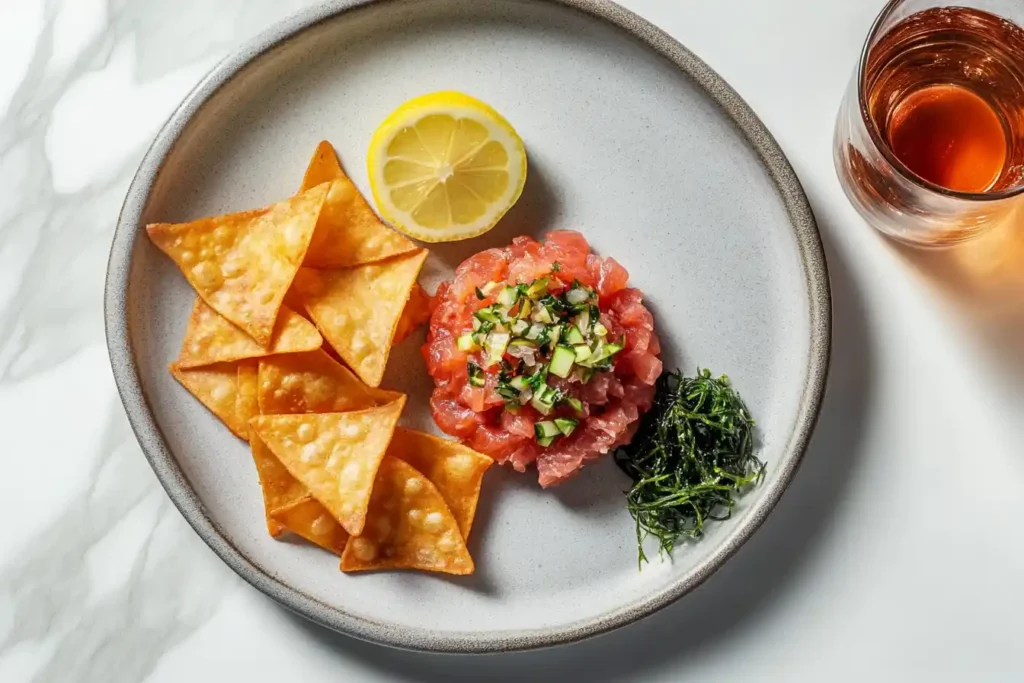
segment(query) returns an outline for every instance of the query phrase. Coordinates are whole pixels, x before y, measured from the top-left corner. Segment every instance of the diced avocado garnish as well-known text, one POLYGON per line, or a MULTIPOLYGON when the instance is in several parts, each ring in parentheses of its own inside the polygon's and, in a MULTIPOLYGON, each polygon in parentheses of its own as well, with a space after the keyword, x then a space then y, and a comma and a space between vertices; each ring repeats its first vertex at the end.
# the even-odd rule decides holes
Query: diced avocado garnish
POLYGON ((536 392, 531 399, 530 405, 543 415, 549 415, 553 408, 554 407, 540 400, 540 397, 536 392))
POLYGON ((612 357, 623 349, 623 345, 611 343, 600 345, 596 353, 591 357, 590 362, 596 365, 596 364, 612 357))
POLYGON ((592 351, 592 355, 584 361, 577 361, 578 364, 587 368, 595 368, 607 361, 623 349, 623 345, 619 344, 611 344, 599 343, 592 351))
POLYGON ((570 418, 556 418, 554 422, 557 428, 558 428, 562 435, 567 436, 571 435, 578 425, 578 421, 570 418))
POLYGON ((549 278, 541 278, 532 283, 527 290, 527 296, 531 299, 535 300, 547 294, 548 290, 549 278))
POLYGON ((474 363, 468 363, 468 377, 470 385, 477 387, 484 387, 486 378, 484 371, 479 366, 474 363))
POLYGON ((537 441, 540 446, 546 448, 552 445, 557 437, 555 435, 550 437, 538 438, 537 441))
POLYGON ((521 300, 520 307, 517 317, 521 319, 525 319, 530 315, 532 308, 532 303, 530 299, 525 298, 521 300))
POLYGON ((495 323, 502 321, 494 307, 485 307, 475 312, 474 316, 482 322, 488 322, 495 323))
POLYGON ((517 338, 512 340, 508 343, 509 348, 516 347, 524 347, 536 349, 538 346, 538 342, 527 339, 521 338, 517 338))
POLYGON ((515 287, 505 286, 498 295, 497 300, 500 305, 510 308, 515 304, 518 297, 518 292, 515 287))
MULTIPOLYGON (((613 363, 612 358, 623 349, 622 344, 608 343, 609 329, 599 321, 601 315, 596 292, 575 279, 565 291, 557 280, 558 293, 550 292, 551 278, 541 278, 529 283, 512 285, 496 282, 487 283, 476 294, 493 303, 473 314, 473 330, 460 336, 457 341, 458 348, 467 354, 483 350, 483 361, 475 359, 469 364, 480 363, 470 373, 473 387, 487 381, 487 369, 499 365, 500 373, 495 391, 505 400, 507 409, 519 408, 529 394, 529 404, 544 415, 550 415, 556 405, 569 405, 582 417, 584 408, 580 401, 569 397, 547 384, 548 373, 575 383, 589 381, 595 373, 611 370, 613 363), (506 361, 506 353, 513 357, 506 361)), ((548 443, 559 435, 568 435, 579 421, 560 417, 559 434, 541 437, 548 443)))
POLYGON ((575 362, 579 364, 585 363, 593 354, 591 348, 585 344, 581 344, 574 346, 575 362))
POLYGON ((531 405, 541 413, 546 416, 553 410, 558 394, 554 389, 545 384, 542 384, 534 390, 534 394, 531 400, 531 405))
POLYGON ((579 328, 572 324, 567 330, 565 340, 568 344, 573 345, 584 344, 586 340, 579 328))
POLYGON ((558 436, 562 433, 556 421, 542 421, 535 424, 535 433, 537 438, 539 439, 558 436))
POLYGON ((509 344, 511 338, 509 333, 505 332, 492 332, 486 339, 484 343, 484 348, 488 354, 488 358, 492 363, 496 363, 500 362, 509 344))
POLYGON ((514 402, 519 400, 519 392, 508 383, 499 383, 496 388, 496 393, 508 402, 514 402))
POLYGON ((556 346, 552 355, 550 363, 549 371, 553 374, 564 379, 568 377, 572 370, 576 357, 575 352, 572 348, 564 346, 556 346))
POLYGON ((460 336, 457 341, 457 345, 460 350, 466 352, 474 352, 479 350, 480 346, 472 333, 467 333, 460 336))

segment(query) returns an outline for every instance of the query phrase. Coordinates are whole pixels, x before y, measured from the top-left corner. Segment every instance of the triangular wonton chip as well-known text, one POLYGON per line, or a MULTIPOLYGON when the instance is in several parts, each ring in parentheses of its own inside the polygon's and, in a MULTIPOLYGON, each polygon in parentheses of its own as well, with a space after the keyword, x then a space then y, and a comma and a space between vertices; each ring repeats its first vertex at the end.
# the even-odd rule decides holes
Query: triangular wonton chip
POLYGON ((388 450, 388 455, 401 459, 423 474, 438 489, 456 520, 463 538, 468 539, 478 503, 484 473, 494 462, 491 458, 454 441, 440 438, 426 433, 400 427, 396 430, 388 450))
POLYGON ((293 504, 277 510, 272 513, 274 521, 281 524, 290 531, 323 548, 338 555, 342 554, 348 539, 349 535, 344 529, 318 501, 310 496, 293 504))
POLYGON ((257 470, 263 495, 268 530, 271 536, 278 537, 285 531, 284 525, 273 518, 274 511, 297 503, 311 497, 305 486, 295 479, 281 463, 251 426, 249 440, 252 454, 257 470))
POLYGON ((262 346, 269 346, 280 305, 305 255, 329 188, 326 183, 287 200, 259 210, 207 218, 184 224, 152 224, 146 227, 152 242, 173 260, 199 295, 216 311, 241 328, 262 346))
POLYGON ((340 555, 349 536, 322 504, 311 496, 307 488, 290 474, 256 432, 251 427, 250 438, 253 458, 256 464, 264 499, 265 514, 270 535, 278 538, 286 529, 330 551, 340 555))
POLYGON ((259 414, 258 403, 258 365, 256 360, 247 360, 237 363, 236 412, 240 425, 245 425, 248 434, 248 424, 251 419, 259 414))
POLYGON ((357 535, 362 532, 375 475, 389 443, 405 402, 404 397, 394 403, 366 410, 346 413, 289 415, 264 415, 251 420, 252 427, 294 478, 301 482, 349 533, 357 535))
POLYGON ((264 347, 197 297, 184 338, 177 363, 182 368, 198 367, 214 363, 261 357, 273 354, 309 351, 320 348, 323 339, 313 324, 289 308, 281 306, 269 347, 264 347))
POLYGON ((381 464, 373 490, 365 530, 362 536, 350 538, 342 556, 341 567, 342 571, 354 571, 407 568, 464 575, 474 572, 474 565, 454 517, 434 485, 421 473, 405 462, 389 456, 381 464))
POLYGON ((261 414, 289 414, 345 412, 364 409, 397 401, 403 395, 397 392, 368 387, 355 376, 352 371, 337 362, 322 350, 276 356, 263 359, 259 367, 259 405, 261 414))
POLYGON ((334 270, 301 269, 294 283, 308 313, 329 343, 364 382, 373 387, 380 386, 398 323, 427 254, 425 249, 382 262, 334 270))
POLYGON ((237 412, 238 371, 237 364, 218 364, 195 369, 184 369, 172 364, 169 369, 173 376, 209 410, 217 417, 236 435, 244 440, 248 439, 248 427, 240 418, 237 412))
POLYGON ((303 265, 318 268, 342 268, 381 260, 417 249, 415 244, 383 224, 342 169, 332 145, 325 141, 319 144, 308 168, 300 191, 305 191, 326 182, 332 183, 303 265))

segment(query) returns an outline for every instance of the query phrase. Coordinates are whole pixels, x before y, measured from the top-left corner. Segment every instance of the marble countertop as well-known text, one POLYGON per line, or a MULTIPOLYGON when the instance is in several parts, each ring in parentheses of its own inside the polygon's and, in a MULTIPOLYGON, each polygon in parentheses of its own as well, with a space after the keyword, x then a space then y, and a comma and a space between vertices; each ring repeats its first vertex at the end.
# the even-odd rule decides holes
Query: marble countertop
POLYGON ((6 520, 0 552, 0 682, 348 681, 1024 681, 1024 661, 1016 650, 1024 624, 1024 553, 1019 526, 1024 508, 1024 235, 1008 233, 950 255, 902 251, 865 227, 843 196, 832 168, 832 122, 864 37, 883 0, 824 2, 812 0, 630 0, 623 3, 675 35, 730 81, 773 130, 807 188, 826 243, 835 292, 834 364, 823 414, 806 463, 773 516, 737 557, 695 593, 642 623, 593 641, 549 651, 480 658, 430 656, 387 650, 326 632, 287 612, 237 578, 192 532, 160 487, 135 442, 114 389, 103 337, 102 287, 110 238, 124 193, 150 138, 199 77, 239 42, 314 0, 0 0, 0 423, 3 427, 0 518, 6 520))

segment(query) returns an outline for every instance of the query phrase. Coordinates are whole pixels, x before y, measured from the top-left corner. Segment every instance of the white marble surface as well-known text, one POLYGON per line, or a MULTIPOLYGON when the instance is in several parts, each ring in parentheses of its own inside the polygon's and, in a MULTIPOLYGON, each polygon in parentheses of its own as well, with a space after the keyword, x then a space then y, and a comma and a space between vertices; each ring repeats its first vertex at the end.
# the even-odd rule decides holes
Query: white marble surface
POLYGON ((933 257, 901 251, 866 228, 845 200, 833 174, 830 147, 833 118, 863 37, 883 0, 847 2, 806 0, 631 0, 624 3, 684 41, 730 81, 772 128, 806 186, 826 241, 835 292, 835 345, 832 378, 819 429, 803 470, 764 529, 714 579, 675 606, 633 627, 591 642, 551 651, 485 658, 436 657, 385 650, 328 633, 283 610, 236 578, 194 535, 163 493, 136 445, 116 396, 104 347, 101 296, 107 248, 123 194, 150 138, 190 86, 233 45, 313 0, 0 0, 0 517, 6 521, 0 551, 0 682, 347 681, 1024 681, 1024 661, 1016 650, 1024 627, 1024 552, 1019 524, 1024 508, 1024 236, 1008 232, 964 252, 933 257))

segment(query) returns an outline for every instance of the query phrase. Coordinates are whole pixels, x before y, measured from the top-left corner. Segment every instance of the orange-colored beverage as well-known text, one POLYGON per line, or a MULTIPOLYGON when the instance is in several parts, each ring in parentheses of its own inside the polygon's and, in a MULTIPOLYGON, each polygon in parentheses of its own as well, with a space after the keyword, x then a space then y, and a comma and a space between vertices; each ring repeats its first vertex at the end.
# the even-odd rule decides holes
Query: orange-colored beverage
POLYGON ((983 193, 1019 184, 1024 177, 1024 29, 979 9, 954 7, 928 10, 907 17, 883 36, 870 52, 865 77, 870 117, 894 155, 910 170, 927 181, 953 191, 983 193))
POLYGON ((1024 0, 889 0, 870 31, 857 70, 837 116, 833 152, 840 182, 851 203, 870 224, 891 237, 916 246, 938 247, 960 243, 1005 219, 1024 198, 1024 0))
POLYGON ((978 193, 986 192, 999 178, 1006 164, 1009 146, 1005 129, 1000 116, 984 98, 962 86, 942 84, 924 87, 909 94, 894 108, 888 129, 890 146, 893 152, 909 169, 926 180, 951 190, 978 193))

